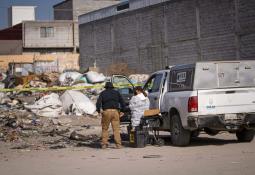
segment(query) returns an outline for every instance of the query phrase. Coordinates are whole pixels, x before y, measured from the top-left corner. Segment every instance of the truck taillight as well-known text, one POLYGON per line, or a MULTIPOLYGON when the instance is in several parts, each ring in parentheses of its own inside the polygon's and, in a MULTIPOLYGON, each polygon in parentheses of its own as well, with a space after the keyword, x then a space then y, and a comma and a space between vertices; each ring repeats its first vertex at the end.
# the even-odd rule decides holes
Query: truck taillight
POLYGON ((189 97, 188 104, 188 112, 198 112, 198 97, 196 96, 191 96, 193 97, 189 97))

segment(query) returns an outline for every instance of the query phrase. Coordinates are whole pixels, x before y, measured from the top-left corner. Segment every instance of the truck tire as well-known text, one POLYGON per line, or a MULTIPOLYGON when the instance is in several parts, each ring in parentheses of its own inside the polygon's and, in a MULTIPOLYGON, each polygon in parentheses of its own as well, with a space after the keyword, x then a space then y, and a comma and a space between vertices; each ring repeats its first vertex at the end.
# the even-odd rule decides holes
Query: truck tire
POLYGON ((254 130, 250 130, 244 129, 243 130, 236 132, 236 136, 238 140, 238 141, 243 142, 251 142, 253 140, 255 133, 255 131, 254 130))
POLYGON ((218 134, 219 132, 219 131, 207 128, 204 128, 204 130, 206 133, 207 134, 211 136, 214 136, 218 134))
POLYGON ((197 138, 199 136, 200 132, 199 130, 194 130, 196 131, 192 131, 191 134, 191 138, 197 138))
POLYGON ((185 130, 182 125, 179 115, 176 114, 172 116, 171 129, 171 140, 173 145, 178 146, 185 146, 189 145, 191 136, 191 132, 189 130, 185 130))

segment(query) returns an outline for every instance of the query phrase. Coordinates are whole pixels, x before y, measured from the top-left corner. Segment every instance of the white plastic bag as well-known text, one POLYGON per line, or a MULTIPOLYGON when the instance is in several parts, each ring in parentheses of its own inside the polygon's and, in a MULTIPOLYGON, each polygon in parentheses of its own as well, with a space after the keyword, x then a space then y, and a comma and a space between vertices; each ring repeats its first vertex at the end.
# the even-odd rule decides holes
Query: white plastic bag
POLYGON ((59 95, 55 93, 51 93, 53 94, 47 95, 43 97, 37 101, 32 105, 25 105, 25 108, 29 109, 37 115, 47 117, 58 117, 62 112, 62 103, 59 98, 59 95))
POLYGON ((71 112, 76 115, 90 114, 91 115, 96 111, 96 107, 87 96, 80 92, 80 91, 69 90, 65 92, 60 98, 63 104, 63 109, 66 113, 70 113, 71 112))
POLYGON ((106 78, 103 74, 100 74, 96 72, 90 71, 86 73, 87 81, 88 79, 89 83, 97 83, 104 82, 106 78))
POLYGON ((70 85, 76 81, 77 80, 81 78, 82 76, 82 74, 78 72, 64 72, 66 73, 62 73, 59 78, 59 81, 61 85, 70 85))

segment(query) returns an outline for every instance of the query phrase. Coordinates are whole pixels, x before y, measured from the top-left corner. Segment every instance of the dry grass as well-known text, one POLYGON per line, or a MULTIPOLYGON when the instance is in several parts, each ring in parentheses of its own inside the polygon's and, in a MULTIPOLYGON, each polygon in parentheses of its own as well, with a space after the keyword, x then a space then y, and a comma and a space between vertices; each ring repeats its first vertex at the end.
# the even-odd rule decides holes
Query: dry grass
POLYGON ((115 64, 111 64, 106 70, 106 74, 108 75, 119 74, 128 76, 132 74, 135 74, 136 72, 136 70, 132 69, 129 68, 127 63, 119 63, 115 64))

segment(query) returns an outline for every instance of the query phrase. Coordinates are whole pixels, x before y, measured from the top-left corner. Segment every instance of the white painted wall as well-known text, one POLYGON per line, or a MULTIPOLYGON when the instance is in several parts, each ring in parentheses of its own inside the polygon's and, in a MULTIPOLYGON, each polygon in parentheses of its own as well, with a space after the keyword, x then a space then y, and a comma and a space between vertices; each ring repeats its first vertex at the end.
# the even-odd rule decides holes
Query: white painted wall
POLYGON ((35 19, 35 10, 36 6, 13 6, 9 8, 9 25, 10 27, 17 24, 22 22, 23 21, 32 21, 30 20, 34 21, 35 19))

